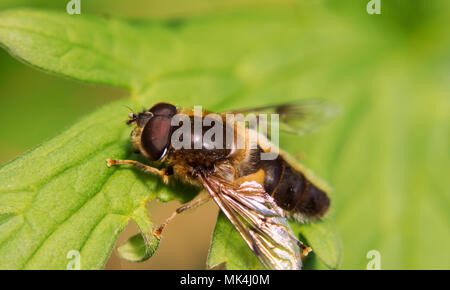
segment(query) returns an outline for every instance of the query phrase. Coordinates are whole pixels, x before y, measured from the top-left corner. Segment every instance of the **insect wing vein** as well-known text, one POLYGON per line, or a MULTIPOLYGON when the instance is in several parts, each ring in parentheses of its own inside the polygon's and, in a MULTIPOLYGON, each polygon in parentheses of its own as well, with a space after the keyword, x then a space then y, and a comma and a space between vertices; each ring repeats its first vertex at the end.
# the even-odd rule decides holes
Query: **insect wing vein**
POLYGON ((284 216, 282 211, 268 194, 264 190, 262 186, 256 182, 246 182, 239 186, 230 183, 217 176, 212 175, 207 177, 203 176, 199 178, 205 188, 210 194, 219 207, 238 231, 247 244, 266 268, 273 269, 300 269, 302 265, 299 247, 297 241, 284 216))
POLYGON ((321 99, 303 99, 295 102, 270 106, 266 106, 227 112, 229 114, 241 114, 245 115, 254 114, 259 122, 259 118, 255 115, 262 114, 279 114, 280 129, 285 132, 298 135, 302 135, 313 132, 334 118, 340 113, 340 109, 332 103, 321 99))

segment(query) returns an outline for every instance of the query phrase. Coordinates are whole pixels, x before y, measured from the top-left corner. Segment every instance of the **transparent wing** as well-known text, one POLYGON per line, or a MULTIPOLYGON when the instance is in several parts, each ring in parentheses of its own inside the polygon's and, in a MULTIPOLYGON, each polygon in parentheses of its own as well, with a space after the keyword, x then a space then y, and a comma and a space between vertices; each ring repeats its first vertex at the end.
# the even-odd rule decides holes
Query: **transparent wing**
POLYGON ((290 133, 300 135, 316 131, 321 126, 328 122, 338 115, 340 111, 337 106, 327 101, 318 99, 306 99, 290 103, 239 110, 228 112, 230 114, 240 114, 247 115, 252 113, 256 115, 261 114, 279 114, 279 128, 284 131, 290 133))
POLYGON ((205 188, 210 194, 219 207, 238 231, 247 244, 266 268, 271 269, 301 269, 302 265, 299 242, 295 237, 286 219, 283 215, 283 211, 278 207, 270 195, 267 194, 261 185, 256 182, 245 182, 240 186, 232 184, 217 176, 210 176, 206 177, 200 174, 199 177, 205 188))

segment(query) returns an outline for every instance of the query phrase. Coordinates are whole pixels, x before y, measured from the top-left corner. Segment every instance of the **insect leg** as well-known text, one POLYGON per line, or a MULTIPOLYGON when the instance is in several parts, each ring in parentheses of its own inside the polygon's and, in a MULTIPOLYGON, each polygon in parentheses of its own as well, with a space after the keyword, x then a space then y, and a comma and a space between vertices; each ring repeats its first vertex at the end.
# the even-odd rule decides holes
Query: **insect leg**
POLYGON ((164 228, 169 222, 179 214, 187 210, 196 208, 202 205, 210 199, 210 195, 209 194, 201 197, 181 206, 181 207, 177 208, 175 212, 156 230, 152 233, 159 239, 164 228))
POLYGON ((312 250, 312 248, 308 246, 304 245, 304 244, 297 240, 297 243, 302 251, 301 252, 301 257, 302 259, 308 255, 312 250))
POLYGON ((131 165, 141 169, 142 170, 147 173, 153 174, 157 175, 161 177, 164 183, 168 184, 168 176, 165 169, 160 170, 154 167, 149 166, 134 160, 119 160, 109 159, 110 158, 106 159, 107 164, 108 168, 114 165, 118 165, 122 164, 131 165))

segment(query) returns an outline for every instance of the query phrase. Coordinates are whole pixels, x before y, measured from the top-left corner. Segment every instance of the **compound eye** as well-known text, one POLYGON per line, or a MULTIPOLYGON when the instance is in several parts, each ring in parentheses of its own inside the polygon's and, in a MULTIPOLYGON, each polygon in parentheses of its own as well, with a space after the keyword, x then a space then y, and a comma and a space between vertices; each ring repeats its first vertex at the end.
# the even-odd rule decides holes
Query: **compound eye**
POLYGON ((153 116, 148 122, 142 132, 141 139, 142 145, 144 149, 149 155, 152 161, 156 161, 162 159, 166 153, 170 142, 171 120, 169 116, 153 116))
POLYGON ((177 111, 176 107, 170 104, 166 103, 159 103, 155 105, 154 105, 149 111, 155 115, 162 115, 169 116, 171 117, 175 115, 177 111))

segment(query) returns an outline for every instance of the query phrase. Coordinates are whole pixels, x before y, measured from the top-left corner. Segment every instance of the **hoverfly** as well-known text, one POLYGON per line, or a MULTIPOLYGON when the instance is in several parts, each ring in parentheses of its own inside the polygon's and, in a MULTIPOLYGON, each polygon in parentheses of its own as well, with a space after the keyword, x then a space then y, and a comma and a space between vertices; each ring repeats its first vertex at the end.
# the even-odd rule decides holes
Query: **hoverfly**
MULTIPOLYGON (((280 150, 278 156, 272 160, 263 160, 260 155, 274 145, 254 129, 247 127, 242 130, 233 131, 234 137, 242 134, 246 136, 243 148, 237 148, 235 140, 218 150, 203 140, 198 149, 175 148, 172 137, 179 125, 174 125, 171 119, 180 114, 186 116, 191 120, 198 118, 204 119, 211 112, 203 111, 195 113, 193 109, 181 109, 167 103, 157 103, 148 110, 138 114, 130 113, 127 124, 134 124, 134 129, 131 134, 133 149, 149 160, 156 162, 158 168, 131 160, 119 160, 107 159, 108 167, 119 164, 126 164, 135 166, 148 173, 160 176, 166 184, 174 178, 206 189, 207 194, 180 207, 153 233, 159 238, 164 228, 171 219, 185 210, 196 207, 211 199, 217 204, 264 266, 269 269, 301 269, 303 257, 312 249, 304 245, 295 237, 288 223, 287 219, 294 219, 300 222, 306 222, 323 217, 329 208, 330 200, 325 187, 312 180, 306 169, 302 168, 295 160, 280 150), (250 142, 256 142, 256 146, 249 146, 250 142)), ((294 103, 221 113, 215 121, 223 124, 223 128, 236 128, 224 117, 228 114, 273 113, 278 114, 282 130, 297 134, 302 134, 315 128, 334 114, 333 105, 317 100, 304 100, 294 103)), ((190 143, 211 127, 205 126, 199 131, 191 130, 190 143)))

